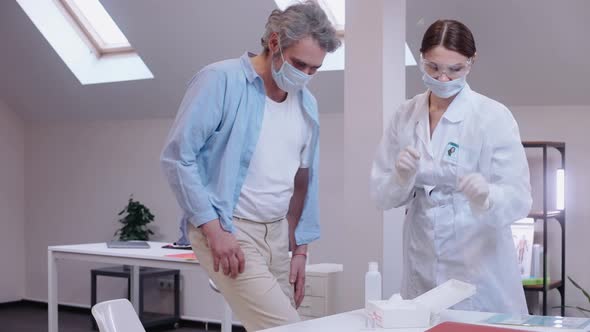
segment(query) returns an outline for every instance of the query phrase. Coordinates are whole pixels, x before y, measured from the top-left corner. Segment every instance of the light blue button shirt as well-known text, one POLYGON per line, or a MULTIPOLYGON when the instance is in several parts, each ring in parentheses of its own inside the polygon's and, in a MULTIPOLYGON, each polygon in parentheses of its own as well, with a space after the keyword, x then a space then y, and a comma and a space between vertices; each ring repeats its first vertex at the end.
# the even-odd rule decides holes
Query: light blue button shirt
MULTIPOLYGON (((181 232, 180 243, 187 243, 187 229, 188 221, 197 227, 218 217, 224 230, 234 232, 232 218, 260 132, 264 111, 266 95, 262 78, 255 71, 250 61, 251 53, 245 53, 242 57, 215 63, 207 66, 194 76, 190 82, 169 135, 161 156, 161 164, 167 179, 183 212, 180 228, 181 232)), ((304 113, 312 121, 312 143, 310 151, 312 160, 312 165, 309 172, 309 184, 302 214, 295 232, 295 238, 298 245, 309 243, 320 237, 318 197, 319 124, 316 100, 306 88, 298 93, 304 113)))

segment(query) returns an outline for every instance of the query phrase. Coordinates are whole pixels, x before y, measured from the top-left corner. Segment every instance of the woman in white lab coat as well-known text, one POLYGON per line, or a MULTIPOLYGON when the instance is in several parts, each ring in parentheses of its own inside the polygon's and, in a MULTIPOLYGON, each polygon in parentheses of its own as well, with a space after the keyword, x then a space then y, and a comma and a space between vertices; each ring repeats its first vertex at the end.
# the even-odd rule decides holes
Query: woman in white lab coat
POLYGON ((453 278, 474 284, 477 288, 476 295, 453 307, 459 309, 519 314, 527 312, 524 294, 509 224, 527 216, 531 206, 529 171, 517 124, 509 110, 503 105, 472 90, 465 81, 477 57, 475 43, 471 31, 462 23, 452 20, 439 20, 431 25, 425 33, 421 48, 421 67, 427 91, 402 104, 393 116, 380 144, 371 174, 371 190, 374 199, 381 209, 406 206, 403 236, 403 272, 401 296, 411 299, 453 278))

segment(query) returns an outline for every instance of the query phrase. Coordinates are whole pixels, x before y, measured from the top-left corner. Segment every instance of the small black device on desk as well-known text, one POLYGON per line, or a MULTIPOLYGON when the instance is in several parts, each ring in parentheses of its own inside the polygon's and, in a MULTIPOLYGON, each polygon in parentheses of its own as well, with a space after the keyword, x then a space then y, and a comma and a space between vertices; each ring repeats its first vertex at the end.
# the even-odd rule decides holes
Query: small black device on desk
POLYGON ((162 248, 171 249, 192 250, 192 248, 190 244, 179 244, 175 242, 173 243, 162 246, 162 248))

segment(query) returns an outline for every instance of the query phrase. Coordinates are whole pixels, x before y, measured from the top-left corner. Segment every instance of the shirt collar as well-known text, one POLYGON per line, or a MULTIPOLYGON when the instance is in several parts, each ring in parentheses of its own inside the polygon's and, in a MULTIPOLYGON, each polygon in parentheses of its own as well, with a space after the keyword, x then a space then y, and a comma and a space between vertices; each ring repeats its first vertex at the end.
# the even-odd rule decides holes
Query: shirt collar
POLYGON ((249 52, 245 52, 240 58, 243 70, 249 83, 254 83, 255 79, 260 77, 256 71, 255 71, 253 66, 250 60, 250 58, 256 56, 256 54, 249 52))

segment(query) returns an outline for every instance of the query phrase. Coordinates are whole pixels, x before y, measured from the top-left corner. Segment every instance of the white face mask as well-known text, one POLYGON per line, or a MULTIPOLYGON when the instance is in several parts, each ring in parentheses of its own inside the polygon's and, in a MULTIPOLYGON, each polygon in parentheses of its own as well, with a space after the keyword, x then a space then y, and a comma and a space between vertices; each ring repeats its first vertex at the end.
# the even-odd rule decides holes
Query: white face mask
POLYGON ((282 90, 288 93, 296 93, 303 89, 313 76, 314 75, 309 75, 299 70, 286 61, 283 56, 282 49, 280 49, 280 52, 283 63, 281 67, 277 72, 274 67, 274 59, 272 60, 271 65, 272 76, 278 87, 282 90))
POLYGON ((424 73, 422 78, 426 87, 429 89, 437 96, 444 99, 449 98, 456 95, 463 89, 466 84, 466 75, 456 79, 449 81, 443 82, 436 79, 432 77, 426 73, 424 73))

